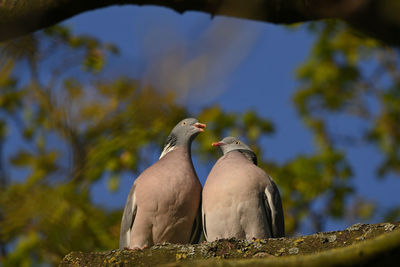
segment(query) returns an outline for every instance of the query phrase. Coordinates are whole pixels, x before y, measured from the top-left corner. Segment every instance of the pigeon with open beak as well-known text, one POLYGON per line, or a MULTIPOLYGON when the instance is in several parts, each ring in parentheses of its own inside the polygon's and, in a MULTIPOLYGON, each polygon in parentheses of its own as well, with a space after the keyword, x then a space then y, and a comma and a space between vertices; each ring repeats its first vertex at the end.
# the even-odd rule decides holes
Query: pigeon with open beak
POLYGON ((158 161, 141 173, 132 186, 127 199, 122 219, 120 233, 120 248, 139 249, 166 242, 173 243, 197 243, 201 235, 201 192, 202 188, 194 168, 191 157, 191 143, 198 134, 204 131, 205 125, 192 118, 187 118, 178 123, 167 138, 164 148, 158 161))

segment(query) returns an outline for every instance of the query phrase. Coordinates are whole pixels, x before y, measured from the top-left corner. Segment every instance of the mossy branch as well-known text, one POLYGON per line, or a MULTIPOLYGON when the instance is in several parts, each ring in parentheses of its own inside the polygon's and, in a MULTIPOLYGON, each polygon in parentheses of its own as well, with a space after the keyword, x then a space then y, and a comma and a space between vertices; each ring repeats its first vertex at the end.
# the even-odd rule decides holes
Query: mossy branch
POLYGON ((110 266, 150 266, 166 264, 165 266, 284 266, 374 266, 378 265, 387 266, 394 262, 400 262, 400 222, 396 223, 386 223, 371 225, 357 224, 343 231, 328 232, 299 237, 247 241, 233 239, 223 240, 195 245, 185 245, 163 244, 141 251, 115 250, 107 252, 96 252, 92 253, 74 252, 67 255, 60 264, 60 266, 96 266, 106 264, 110 266))

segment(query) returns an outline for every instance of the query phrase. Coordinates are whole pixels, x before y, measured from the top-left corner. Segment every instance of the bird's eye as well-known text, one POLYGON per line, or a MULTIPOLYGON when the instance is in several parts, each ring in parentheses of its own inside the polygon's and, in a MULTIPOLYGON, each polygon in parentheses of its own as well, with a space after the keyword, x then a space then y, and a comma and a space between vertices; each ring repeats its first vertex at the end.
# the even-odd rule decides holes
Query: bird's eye
POLYGON ((239 144, 241 142, 237 141, 236 140, 235 144, 239 144))
POLYGON ((186 122, 183 122, 182 125, 186 125, 186 122))

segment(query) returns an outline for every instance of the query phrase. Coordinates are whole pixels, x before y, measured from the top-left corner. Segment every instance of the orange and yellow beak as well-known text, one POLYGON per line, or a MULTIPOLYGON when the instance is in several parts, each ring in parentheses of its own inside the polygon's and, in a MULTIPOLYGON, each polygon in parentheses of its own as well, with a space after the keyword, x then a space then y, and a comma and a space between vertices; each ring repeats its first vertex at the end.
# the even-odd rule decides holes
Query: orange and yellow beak
POLYGON ((213 141, 212 146, 216 147, 214 146, 218 146, 218 147, 226 144, 220 141, 218 142, 214 142, 213 141))
POLYGON ((203 132, 206 127, 206 124, 200 123, 198 122, 193 125, 201 131, 199 132, 203 132))

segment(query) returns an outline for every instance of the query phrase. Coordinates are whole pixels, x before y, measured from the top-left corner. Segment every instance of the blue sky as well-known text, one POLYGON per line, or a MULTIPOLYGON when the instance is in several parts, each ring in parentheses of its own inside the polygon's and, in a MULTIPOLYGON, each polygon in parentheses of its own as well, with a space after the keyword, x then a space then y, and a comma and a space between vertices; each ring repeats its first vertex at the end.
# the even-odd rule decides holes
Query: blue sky
MULTIPOLYGON (((88 33, 108 42, 115 42, 121 49, 121 57, 110 62, 109 69, 110 73, 124 73, 138 78, 160 89, 173 88, 181 95, 180 102, 194 111, 211 104, 218 104, 228 111, 243 111, 250 108, 273 121, 276 127, 276 134, 262 141, 266 157, 282 163, 300 153, 311 153, 313 149, 312 136, 303 126, 290 100, 296 88, 295 69, 307 56, 314 38, 304 29, 293 31, 281 26, 245 20, 218 17, 211 19, 209 15, 195 12, 191 12, 180 15, 166 8, 126 6, 107 8, 82 14, 65 22, 77 33, 88 33), (164 65, 173 61, 177 68, 166 69, 164 65)), ((392 175, 378 181, 375 177, 374 169, 380 160, 377 150, 371 147, 349 148, 348 156, 354 168, 355 178, 354 183, 359 194, 384 206, 400 203, 397 193, 400 186, 400 179, 392 175)), ((119 191, 114 194, 107 192, 107 181, 101 180, 93 190, 95 202, 111 208, 118 207, 122 208, 134 177, 124 177, 119 191)), ((345 120, 333 120, 334 127, 344 131, 356 131, 366 126, 361 122, 345 120)), ((195 158, 194 162, 200 179, 203 184, 210 168, 195 158)), ((344 222, 329 221, 326 230, 340 229, 349 226, 344 222)), ((303 234, 310 233, 305 228, 303 234)))

